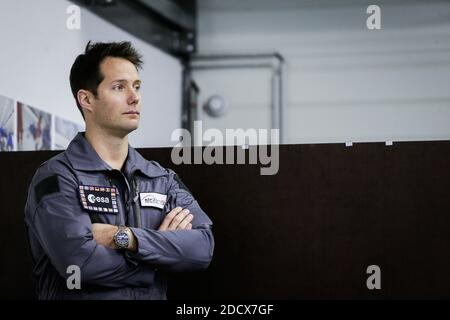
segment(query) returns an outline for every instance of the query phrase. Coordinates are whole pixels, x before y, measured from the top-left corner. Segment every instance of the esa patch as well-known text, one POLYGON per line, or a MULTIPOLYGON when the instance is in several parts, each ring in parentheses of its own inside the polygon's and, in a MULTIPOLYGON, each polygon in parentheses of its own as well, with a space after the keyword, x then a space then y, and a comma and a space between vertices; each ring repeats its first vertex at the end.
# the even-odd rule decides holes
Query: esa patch
POLYGON ((83 208, 87 210, 96 212, 101 213, 111 213, 115 214, 119 212, 118 208, 117 199, 118 190, 114 187, 96 186, 80 185, 79 188, 80 200, 83 208))

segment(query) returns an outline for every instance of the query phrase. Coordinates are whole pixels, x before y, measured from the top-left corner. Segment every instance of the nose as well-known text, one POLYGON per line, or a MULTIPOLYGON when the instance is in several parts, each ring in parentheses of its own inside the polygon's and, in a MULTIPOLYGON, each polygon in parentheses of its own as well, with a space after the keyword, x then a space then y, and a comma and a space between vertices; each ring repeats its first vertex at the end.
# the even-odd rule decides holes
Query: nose
POLYGON ((129 105, 137 104, 139 102, 140 98, 140 93, 134 88, 132 88, 129 90, 128 97, 127 101, 129 105))

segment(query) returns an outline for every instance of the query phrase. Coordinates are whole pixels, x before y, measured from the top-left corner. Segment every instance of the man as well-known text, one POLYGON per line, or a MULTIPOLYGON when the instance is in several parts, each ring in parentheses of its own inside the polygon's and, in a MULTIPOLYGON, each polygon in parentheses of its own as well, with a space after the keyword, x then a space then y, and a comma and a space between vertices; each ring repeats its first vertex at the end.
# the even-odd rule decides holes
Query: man
POLYGON ((73 95, 86 123, 86 131, 77 135, 71 142, 66 151, 57 155, 40 166, 32 180, 25 209, 25 218, 37 282, 38 298, 43 299, 166 299, 166 284, 165 271, 180 271, 202 269, 208 266, 212 258, 214 242, 211 230, 212 223, 188 190, 172 170, 165 169, 155 162, 146 160, 128 144, 128 134, 138 128, 141 108, 140 90, 141 84, 138 71, 142 63, 141 57, 129 42, 88 44, 84 53, 78 56, 71 69, 70 80, 73 95), (71 277, 79 269, 81 288, 76 289, 76 278, 71 277))

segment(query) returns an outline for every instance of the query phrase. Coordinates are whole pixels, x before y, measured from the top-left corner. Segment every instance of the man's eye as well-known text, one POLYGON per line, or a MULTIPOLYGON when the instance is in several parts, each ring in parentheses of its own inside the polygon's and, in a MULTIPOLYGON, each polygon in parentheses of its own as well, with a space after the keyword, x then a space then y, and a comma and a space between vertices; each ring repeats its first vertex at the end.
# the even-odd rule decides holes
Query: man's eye
POLYGON ((139 91, 141 87, 142 86, 138 85, 134 87, 136 88, 135 89, 138 91, 139 91))
POLYGON ((121 85, 117 85, 112 88, 115 90, 122 90, 123 88, 123 86, 121 85))

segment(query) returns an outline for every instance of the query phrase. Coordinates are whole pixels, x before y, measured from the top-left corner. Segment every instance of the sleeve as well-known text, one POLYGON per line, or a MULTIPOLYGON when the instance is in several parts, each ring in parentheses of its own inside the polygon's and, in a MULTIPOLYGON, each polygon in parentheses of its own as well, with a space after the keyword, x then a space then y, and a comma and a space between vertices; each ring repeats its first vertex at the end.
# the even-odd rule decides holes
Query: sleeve
POLYGON ((28 194, 27 209, 31 214, 29 226, 53 265, 63 278, 67 278, 66 268, 71 265, 76 265, 80 267, 82 283, 87 283, 110 287, 137 286, 147 286, 154 282, 154 272, 151 268, 130 263, 120 251, 111 249, 96 243, 93 237, 91 220, 88 213, 81 208, 77 195, 77 182, 68 175, 55 174, 51 175, 41 178, 42 174, 37 174, 33 180, 28 194))
POLYGON ((160 231, 147 228, 131 228, 137 240, 138 246, 137 252, 133 253, 127 253, 127 257, 136 262, 143 262, 171 271, 187 271, 207 268, 211 261, 213 255, 214 245, 214 240, 211 228, 212 224, 211 220, 202 209, 189 191, 173 171, 169 169, 169 186, 167 203, 165 208, 174 208, 178 206, 183 208, 187 208, 194 216, 191 230, 160 231))

